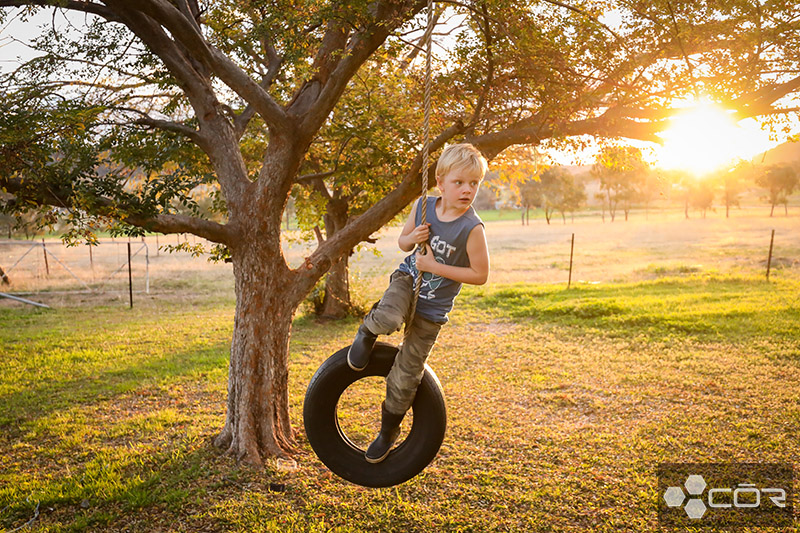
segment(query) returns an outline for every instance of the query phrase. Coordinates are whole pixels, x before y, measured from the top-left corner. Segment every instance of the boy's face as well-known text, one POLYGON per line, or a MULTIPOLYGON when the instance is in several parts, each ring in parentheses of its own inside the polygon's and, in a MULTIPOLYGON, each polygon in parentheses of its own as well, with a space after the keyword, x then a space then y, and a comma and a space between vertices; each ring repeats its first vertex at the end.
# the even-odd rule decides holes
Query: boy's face
POLYGON ((471 205, 477 194, 481 181, 474 173, 462 168, 452 168, 447 174, 437 177, 437 185, 443 197, 447 204, 456 206, 465 209, 471 205))

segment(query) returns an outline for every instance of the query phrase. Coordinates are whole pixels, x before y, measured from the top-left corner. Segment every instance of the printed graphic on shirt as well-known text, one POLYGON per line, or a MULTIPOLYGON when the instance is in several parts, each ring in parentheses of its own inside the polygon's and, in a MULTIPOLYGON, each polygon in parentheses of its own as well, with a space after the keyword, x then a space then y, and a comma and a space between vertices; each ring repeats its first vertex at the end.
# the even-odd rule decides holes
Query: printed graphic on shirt
POLYGON ((435 235, 432 239, 430 243, 431 249, 438 254, 447 258, 449 258, 453 252, 454 252, 458 249, 456 247, 449 244, 437 235, 435 235))
MULTIPOLYGON (((442 276, 434 275, 429 272, 423 272, 422 277, 422 283, 419 297, 422 299, 430 300, 436 297, 435 291, 441 284, 443 280, 442 276)), ((411 267, 415 277, 419 274, 416 265, 416 255, 411 256, 411 267)), ((441 264, 446 264, 444 259, 434 254, 434 257, 437 262, 441 264)))

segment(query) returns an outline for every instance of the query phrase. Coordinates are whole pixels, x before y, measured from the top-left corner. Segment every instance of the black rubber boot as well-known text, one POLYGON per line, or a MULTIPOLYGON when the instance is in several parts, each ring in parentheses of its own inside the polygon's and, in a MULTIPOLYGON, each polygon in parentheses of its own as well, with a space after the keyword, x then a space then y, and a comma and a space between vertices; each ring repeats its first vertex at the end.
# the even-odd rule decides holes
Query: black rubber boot
POLYGON ((373 464, 378 463, 384 460, 388 455, 400 432, 400 425, 406 413, 397 415, 386 410, 384 402, 381 406, 382 415, 381 428, 376 439, 369 446, 365 454, 366 461, 373 464))
POLYGON ((362 371, 368 364, 370 359, 370 355, 377 338, 377 336, 368 330, 364 324, 358 327, 358 331, 348 351, 347 360, 348 366, 355 371, 362 371))

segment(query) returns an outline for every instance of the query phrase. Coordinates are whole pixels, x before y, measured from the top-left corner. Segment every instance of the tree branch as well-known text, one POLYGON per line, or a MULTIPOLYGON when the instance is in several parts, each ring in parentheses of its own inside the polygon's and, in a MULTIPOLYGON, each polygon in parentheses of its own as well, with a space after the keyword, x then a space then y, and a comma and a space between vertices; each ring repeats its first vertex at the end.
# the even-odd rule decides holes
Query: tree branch
POLYGON ((476 103, 472 117, 467 122, 467 128, 471 130, 477 123, 484 106, 494 78, 494 59, 492 51, 492 37, 488 14, 485 3, 481 5, 484 25, 480 25, 483 34, 487 58, 487 70, 486 81, 484 84, 483 89, 476 103))
MULTIPOLYGON (((359 216, 349 219, 345 226, 317 247, 300 268, 293 271, 293 275, 300 276, 294 289, 298 293, 305 294, 317 279, 325 273, 342 255, 355 247, 361 240, 361 234, 375 232, 393 218, 395 214, 421 193, 421 184, 422 152, 417 155, 398 186, 383 198, 359 216)), ((455 136, 464 132, 464 125, 459 121, 443 131, 430 143, 430 151, 434 152, 455 136)), ((435 180, 429 178, 429 186, 434 186, 435 180)), ((434 172, 435 164, 428 171, 434 172)))
MULTIPOLYGON (((313 91, 319 91, 313 102, 302 115, 299 133, 302 140, 310 139, 323 123, 345 89, 347 84, 361 66, 399 25, 416 15, 426 4, 421 0, 408 0, 397 2, 378 0, 370 10, 375 14, 374 20, 361 31, 353 35, 348 43, 341 52, 342 56, 331 73, 326 83, 313 91)), ((295 110, 290 107, 289 112, 297 117, 295 110)), ((304 99, 301 103, 306 107, 307 103, 304 99)))
POLYGON ((112 10, 103 5, 87 1, 73 0, 62 1, 55 3, 51 0, 0 0, 0 7, 15 7, 32 6, 53 7, 93 14, 101 17, 109 21, 119 21, 119 19, 112 10))
MULTIPOLYGON (((131 225, 143 228, 149 231, 157 231, 163 233, 191 233, 216 243, 227 244, 230 239, 228 227, 211 221, 189 216, 173 214, 158 214, 151 216, 146 216, 133 213, 119 215, 120 209, 112 200, 104 197, 93 199, 93 208, 92 213, 102 216, 114 213, 114 218, 131 225)), ((61 208, 74 209, 69 190, 54 190, 49 187, 36 187, 34 200, 40 204, 61 208)), ((0 177, 0 187, 15 196, 20 192, 31 193, 30 180, 24 180, 20 178, 8 178, 0 177)))
POLYGON ((771 84, 758 90, 751 94, 742 97, 735 101, 734 105, 742 111, 737 112, 737 117, 742 119, 772 112, 772 104, 781 98, 791 93, 800 89, 800 75, 786 82, 778 84, 771 84))
POLYGON ((272 129, 285 130, 291 127, 284 111, 272 98, 267 91, 256 82, 227 56, 206 42, 193 19, 189 19, 173 5, 162 0, 142 0, 143 11, 165 26, 171 34, 215 73, 227 85, 248 103, 252 105, 272 129))
POLYGON ((511 127, 499 132, 486 134, 467 139, 491 159, 509 146, 520 144, 528 144, 537 145, 543 140, 557 136, 574 136, 588 134, 598 136, 630 138, 659 143, 664 141, 656 135, 666 124, 666 120, 658 120, 646 122, 640 122, 625 118, 604 115, 599 117, 553 124, 543 123, 537 126, 531 126, 528 120, 524 126, 511 127))
POLYGON ((135 108, 119 107, 115 107, 116 110, 133 113, 141 117, 134 121, 134 123, 151 127, 184 135, 204 150, 210 147, 209 140, 199 131, 186 125, 171 121, 156 119, 144 112, 135 108))

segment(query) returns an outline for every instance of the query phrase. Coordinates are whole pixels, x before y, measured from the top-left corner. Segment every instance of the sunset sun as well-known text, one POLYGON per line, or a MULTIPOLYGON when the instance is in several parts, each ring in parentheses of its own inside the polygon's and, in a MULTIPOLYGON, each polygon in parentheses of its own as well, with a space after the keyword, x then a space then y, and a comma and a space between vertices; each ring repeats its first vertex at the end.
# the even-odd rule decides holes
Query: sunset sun
POLYGON ((753 120, 734 121, 732 113, 715 104, 708 102, 702 103, 681 109, 671 120, 669 128, 659 135, 664 139, 663 146, 657 149, 658 166, 667 169, 677 169, 689 171, 697 175, 702 175, 740 159, 749 159, 759 153, 772 147, 766 132, 753 120))

